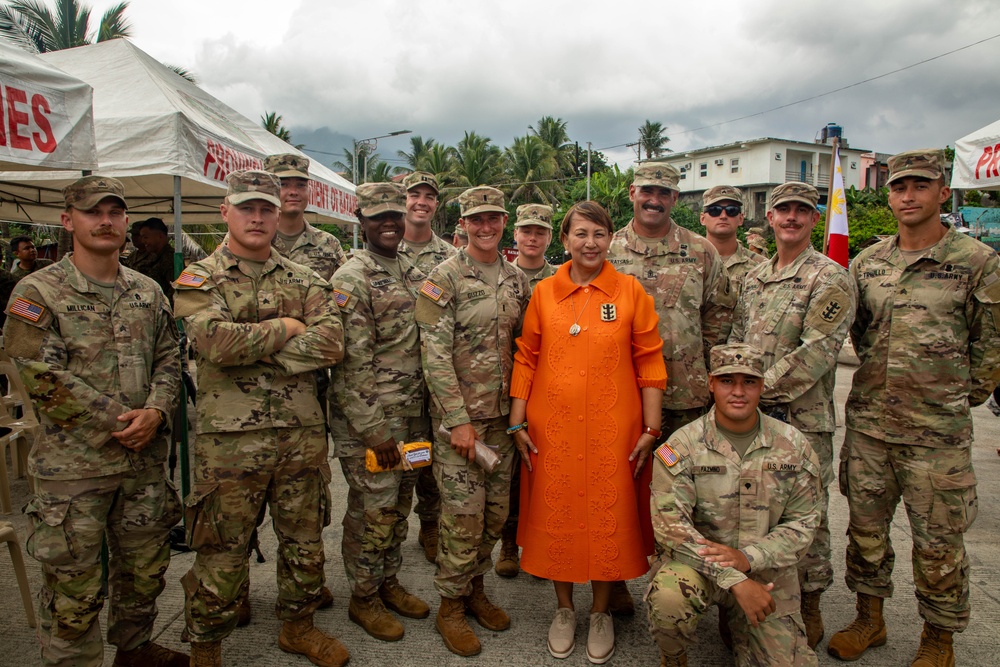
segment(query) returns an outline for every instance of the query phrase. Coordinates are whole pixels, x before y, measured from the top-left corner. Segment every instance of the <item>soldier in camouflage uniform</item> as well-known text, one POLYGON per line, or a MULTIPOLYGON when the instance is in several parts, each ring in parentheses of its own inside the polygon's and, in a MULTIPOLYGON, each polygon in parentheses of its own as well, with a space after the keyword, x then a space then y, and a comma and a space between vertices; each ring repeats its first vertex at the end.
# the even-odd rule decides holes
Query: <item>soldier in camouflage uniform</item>
POLYGON ((136 269, 155 280, 170 301, 173 296, 173 288, 171 284, 175 277, 174 266, 174 250, 169 241, 168 230, 162 219, 158 218, 149 218, 143 222, 139 230, 140 241, 149 257, 148 261, 136 269))
MULTIPOLYGON (((544 254, 551 241, 553 208, 549 206, 540 204, 523 204, 517 208, 514 229, 514 239, 519 252, 514 263, 528 278, 531 292, 541 280, 555 275, 556 268, 547 262, 544 254)), ((520 487, 520 466, 515 464, 512 473, 509 514, 501 534, 501 550, 495 567, 497 574, 506 577, 515 577, 519 571, 519 552, 516 540, 519 511, 520 487)))
POLYGON ((17 260, 10 271, 14 279, 18 280, 40 269, 53 264, 53 260, 45 259, 38 259, 37 250, 31 238, 27 236, 17 236, 10 240, 10 249, 13 256, 17 260))
MULTIPOLYGON (((705 413, 710 400, 707 371, 709 352, 714 345, 725 342, 730 331, 732 312, 736 300, 723 261, 715 247, 705 238, 671 221, 670 213, 679 196, 679 173, 671 165, 649 162, 638 166, 629 192, 635 215, 628 225, 614 234, 607 258, 618 271, 635 276, 654 300, 658 316, 667 373, 667 387, 663 398, 662 433, 666 436, 705 413)), ((634 613, 634 601, 622 582, 613 588, 610 610, 613 615, 630 615, 634 613)))
POLYGON ((334 296, 342 312, 345 343, 344 360, 334 368, 335 400, 343 417, 331 425, 336 449, 349 489, 342 544, 343 561, 352 593, 348 617, 378 639, 393 641, 403 638, 404 627, 385 607, 411 619, 429 616, 429 605, 405 590, 396 578, 402 563, 402 545, 406 539, 416 471, 390 470, 374 473, 366 470, 365 449, 373 450, 382 468, 391 468, 401 461, 396 444, 431 439, 425 413, 425 386, 421 370, 419 334, 414 315, 417 293, 426 277, 396 252, 404 234, 405 190, 396 183, 368 183, 357 187, 359 208, 356 213, 367 247, 356 252, 333 277, 334 296))
POLYGON ((830 639, 828 652, 848 661, 858 658, 868 647, 886 643, 886 627, 882 617, 882 599, 892 596, 894 555, 890 539, 891 523, 900 499, 904 501, 912 535, 914 580, 919 611, 925 623, 914 667, 954 666, 952 633, 964 630, 969 620, 969 560, 964 549, 963 534, 974 521, 977 510, 976 479, 971 460, 973 436, 970 408, 985 401, 1000 379, 1000 271, 995 251, 942 222, 938 212, 951 193, 944 180, 944 156, 941 150, 917 150, 889 158, 889 204, 899 223, 899 234, 862 251, 851 264, 850 273, 859 293, 857 315, 849 333, 860 361, 846 407, 847 430, 840 463, 839 481, 850 507, 846 583, 857 595, 857 619, 830 639))
MULTIPOLYGON (((403 178, 403 185, 406 191, 405 235, 398 248, 399 255, 408 261, 425 276, 446 259, 456 254, 456 248, 433 233, 431 224, 439 204, 439 188, 436 178, 427 172, 416 171, 403 178)), ((432 467, 420 468, 417 474, 415 511, 420 521, 418 540, 428 561, 435 563, 439 536, 438 523, 440 512, 440 495, 435 482, 432 467)), ((430 428, 429 415, 426 420, 426 431, 430 428)), ((425 405, 430 397, 424 397, 425 405)))
POLYGON ((747 246, 750 251, 760 255, 765 259, 769 259, 769 254, 767 242, 763 234, 764 230, 759 227, 750 227, 747 232, 747 246))
POLYGON ((496 631, 509 627, 509 616, 486 598, 482 576, 492 567, 491 554, 508 513, 510 480, 516 448, 506 432, 514 343, 530 293, 525 275, 500 257, 498 248, 507 218, 503 194, 495 188, 479 186, 465 191, 459 198, 462 219, 469 235, 469 246, 434 269, 420 290, 415 314, 421 333, 423 373, 431 394, 434 432, 433 468, 442 500, 435 586, 442 598, 436 624, 448 649, 460 655, 477 655, 482 647, 464 617, 467 608, 483 627, 496 631), (475 462, 477 438, 494 450, 501 460, 491 473, 475 462), (438 426, 451 430, 450 438, 440 435, 438 426))
POLYGON ((168 532, 180 519, 180 500, 163 472, 168 445, 167 431, 179 389, 180 367, 177 331, 167 298, 151 279, 119 265, 118 253, 128 225, 123 185, 113 178, 87 176, 66 187, 62 225, 73 234, 75 250, 56 264, 25 277, 16 287, 7 308, 6 350, 18 367, 42 422, 29 457, 29 472, 35 479, 35 493, 26 508, 31 528, 25 547, 41 565, 42 587, 38 597, 42 664, 78 667, 103 665, 103 646, 99 618, 104 599, 101 558, 102 543, 106 540, 109 552, 108 588, 110 592, 108 641, 119 648, 113 665, 186 666, 189 658, 149 641, 157 613, 155 600, 162 590, 170 556, 168 532))
POLYGON ((736 232, 743 225, 744 219, 742 197, 739 190, 732 186, 723 185, 711 188, 703 194, 703 208, 699 219, 706 229, 706 237, 718 251, 723 260, 728 272, 732 288, 738 296, 744 277, 751 268, 766 260, 760 254, 752 252, 739 243, 736 232))
POLYGON ((647 599, 651 632, 661 651, 661 667, 687 666, 686 649, 694 642, 698 619, 714 603, 729 622, 738 667, 816 666, 817 658, 808 645, 800 613, 798 576, 792 567, 811 543, 820 517, 819 463, 807 440, 793 427, 765 415, 757 408, 764 383, 764 353, 746 344, 730 344, 712 349, 710 386, 716 403, 708 414, 671 435, 653 456, 651 512, 658 552, 647 599))
POLYGON ((854 316, 857 295, 845 269, 811 247, 811 233, 820 216, 816 208, 820 193, 811 185, 792 181, 774 188, 767 215, 776 237, 777 249, 775 257, 752 268, 744 280, 741 297, 735 313, 730 341, 747 343, 763 350, 767 370, 761 402, 768 414, 796 427, 807 437, 819 459, 823 480, 822 515, 815 541, 798 566, 802 596, 802 612, 811 648, 816 646, 824 633, 819 597, 833 582, 827 509, 829 501, 828 486, 833 480, 833 437, 836 427, 834 392, 838 356, 854 316))
POLYGON ((338 363, 344 352, 340 315, 329 284, 313 271, 282 257, 270 244, 278 222, 279 183, 275 175, 260 171, 238 171, 228 176, 229 190, 220 212, 229 229, 228 242, 203 261, 190 265, 175 282, 175 303, 198 356, 197 407, 193 489, 185 504, 189 544, 197 553, 192 569, 181 579, 186 593, 186 623, 192 642, 192 665, 221 665, 221 642, 236 626, 238 600, 248 584, 247 546, 262 504, 267 501, 278 541, 278 586, 277 615, 283 622, 278 642, 283 651, 305 655, 317 665, 343 665, 349 658, 344 647, 312 626, 324 582, 322 529, 330 520, 330 473, 324 424, 316 394, 314 369, 338 363))

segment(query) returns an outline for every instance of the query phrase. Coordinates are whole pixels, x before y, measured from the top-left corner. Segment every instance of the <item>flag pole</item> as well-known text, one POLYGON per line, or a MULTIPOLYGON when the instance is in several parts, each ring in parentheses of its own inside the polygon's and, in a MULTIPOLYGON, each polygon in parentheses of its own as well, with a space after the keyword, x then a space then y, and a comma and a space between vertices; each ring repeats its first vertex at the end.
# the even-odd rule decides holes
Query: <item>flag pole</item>
POLYGON ((827 208, 824 233, 823 254, 828 255, 829 248, 830 226, 831 207, 834 190, 834 183, 837 153, 839 149, 839 137, 834 137, 832 147, 828 189, 827 208))

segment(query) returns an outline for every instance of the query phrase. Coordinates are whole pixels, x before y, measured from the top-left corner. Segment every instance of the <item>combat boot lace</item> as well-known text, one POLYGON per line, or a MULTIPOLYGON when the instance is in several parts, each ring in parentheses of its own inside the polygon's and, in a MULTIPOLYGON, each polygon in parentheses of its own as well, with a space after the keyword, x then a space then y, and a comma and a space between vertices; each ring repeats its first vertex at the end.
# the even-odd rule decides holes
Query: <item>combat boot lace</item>
POLYGON ((954 667, 955 663, 953 648, 953 633, 949 631, 936 627, 925 622, 916 656, 910 667, 954 667))
POLYGON ((189 656, 148 641, 134 649, 129 651, 118 650, 113 663, 114 667, 187 667, 189 663, 189 656))
POLYGON ((686 652, 671 656, 667 655, 661 651, 660 658, 660 667, 688 667, 686 652))
POLYGON ((371 636, 384 641, 399 641, 404 635, 404 628, 400 622, 388 612, 381 598, 377 594, 366 597, 352 596, 349 603, 348 611, 349 619, 361 627, 371 636))
POLYGON ((436 628, 448 649, 455 654, 462 656, 472 656, 481 653, 481 644, 465 618, 465 604, 463 600, 442 597, 436 621, 436 628))
POLYGON ((220 640, 213 642, 193 642, 191 645, 190 667, 222 667, 222 644, 220 640))
POLYGON ((289 653, 304 655, 315 665, 319 667, 341 667, 349 661, 349 654, 346 648, 336 639, 327 635, 314 627, 312 615, 295 621, 285 621, 282 626, 278 640, 279 649, 289 653))
POLYGON ((887 640, 887 629, 883 619, 883 599, 878 597, 859 593, 856 602, 857 616, 848 627, 835 634, 829 642, 827 649, 829 654, 842 660, 849 661, 857 660, 870 647, 883 646, 887 640))
POLYGON ((379 589, 379 596, 387 608, 407 618, 420 619, 428 617, 430 612, 429 606, 421 599, 407 591, 399 582, 396 576, 385 579, 379 589))
POLYGON ((520 571, 519 562, 519 553, 518 546, 516 542, 516 529, 505 528, 502 533, 502 539, 500 553, 499 557, 495 566, 495 570, 498 575, 507 578, 516 577, 520 571))
POLYGON ((465 607, 476 619, 481 626, 489 630, 500 631, 508 629, 510 625, 510 619, 506 612, 488 599, 485 592, 483 575, 479 575, 472 580, 472 592, 464 598, 465 607))
POLYGON ((811 649, 814 649, 822 639, 825 630, 820 608, 820 603, 821 591, 802 593, 800 608, 803 622, 805 626, 808 644, 811 649))
POLYGON ((418 544, 423 547, 425 557, 430 563, 435 564, 439 540, 439 531, 437 521, 421 521, 418 536, 418 544))

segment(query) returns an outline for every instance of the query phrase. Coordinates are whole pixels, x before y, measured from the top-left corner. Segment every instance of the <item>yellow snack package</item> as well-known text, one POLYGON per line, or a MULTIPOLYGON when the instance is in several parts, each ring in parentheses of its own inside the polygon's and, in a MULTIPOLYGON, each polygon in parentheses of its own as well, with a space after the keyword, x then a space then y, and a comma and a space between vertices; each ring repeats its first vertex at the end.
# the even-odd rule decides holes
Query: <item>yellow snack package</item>
MULTIPOLYGON (((401 462, 392 470, 411 470, 427 466, 432 463, 432 443, 424 441, 406 443, 398 442, 397 446, 401 456, 401 462)), ((373 473, 384 472, 387 470, 380 467, 373 449, 366 449, 366 469, 373 473)))

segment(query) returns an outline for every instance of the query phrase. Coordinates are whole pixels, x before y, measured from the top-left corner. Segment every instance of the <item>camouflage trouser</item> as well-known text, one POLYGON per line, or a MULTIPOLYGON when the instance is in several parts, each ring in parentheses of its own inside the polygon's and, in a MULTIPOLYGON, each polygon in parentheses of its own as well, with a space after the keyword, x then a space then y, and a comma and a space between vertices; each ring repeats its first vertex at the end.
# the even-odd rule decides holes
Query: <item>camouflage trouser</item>
MULTIPOLYGON (((421 522, 427 523, 431 522, 436 523, 439 519, 441 508, 441 498, 434 475, 432 467, 428 466, 418 470, 416 482, 416 504, 413 510, 421 522)), ((422 417, 422 432, 430 432, 430 417, 422 417)))
POLYGON ((435 587, 443 597, 458 598, 470 594, 472 579, 489 571, 492 566, 492 552, 508 513, 511 473, 516 451, 510 436, 506 434, 507 422, 506 416, 471 423, 484 443, 497 449, 501 461, 492 473, 488 473, 476 463, 468 461, 454 452, 449 442, 437 434, 438 421, 434 420, 435 441, 433 470, 441 495, 440 537, 436 564, 435 587))
POLYGON ((828 511, 829 503, 829 486, 833 479, 833 456, 832 433, 801 432, 814 448, 820 463, 821 481, 822 486, 820 500, 820 520, 813 542, 797 565, 801 592, 823 592, 831 586, 833 581, 833 572, 828 511))
POLYGON ((661 415, 661 426, 662 436, 658 443, 664 442, 673 432, 690 423, 707 413, 708 407, 697 408, 678 410, 666 408, 662 408, 661 415))
POLYGON ((318 604, 320 589, 325 584, 322 530, 330 521, 330 469, 326 456, 327 447, 324 425, 295 428, 271 428, 251 431, 200 435, 195 444, 194 485, 185 505, 188 543, 197 553, 192 569, 181 579, 186 593, 186 625, 194 641, 207 642, 224 639, 237 626, 237 599, 248 584, 247 546, 263 502, 267 502, 278 544, 277 563, 278 597, 275 610, 279 619, 294 620, 311 615, 318 604))
POLYGON ((42 587, 39 593, 39 635, 43 664, 69 667, 100 666, 103 661, 103 645, 99 617, 103 604, 101 553, 102 542, 106 537, 109 553, 109 642, 124 650, 132 650, 150 639, 157 612, 155 600, 164 588, 164 575, 170 559, 168 532, 180 519, 180 501, 174 488, 166 481, 162 466, 127 473, 79 480, 36 480, 36 493, 25 509, 32 525, 26 543, 27 552, 41 564, 42 587))
POLYGON ((900 499, 904 501, 911 528, 914 580, 920 615, 932 625, 958 633, 967 627, 970 615, 969 592, 969 563, 964 546, 963 534, 974 521, 978 507, 975 476, 971 460, 971 443, 956 448, 935 448, 887 443, 848 428, 840 462, 840 489, 848 498, 850 513, 848 537, 846 582, 850 590, 884 598, 892 596, 894 555, 890 537, 891 522, 900 499))
MULTIPOLYGON (((413 490, 419 472, 429 470, 430 466, 409 472, 395 471, 372 473, 367 470, 364 456, 340 457, 341 466, 349 488, 347 506, 343 521, 342 552, 346 575, 353 595, 360 597, 375 595, 384 580, 398 574, 402 561, 402 545, 406 540, 408 529, 407 519, 412 504, 413 490)), ((404 418, 387 418, 388 425, 397 441, 409 442, 427 436, 421 418, 404 418)), ((357 447, 350 448, 364 450, 359 442, 357 447)))
POLYGON ((663 653, 673 656, 687 650, 696 640, 698 621, 713 603, 719 605, 719 614, 728 614, 737 667, 808 667, 819 664, 815 655, 808 645, 803 622, 798 612, 782 616, 770 615, 755 628, 749 623, 745 614, 730 592, 720 588, 689 566, 677 561, 667 561, 653 576, 646 597, 651 634, 663 653))

